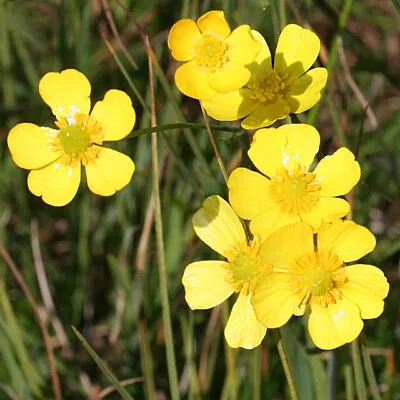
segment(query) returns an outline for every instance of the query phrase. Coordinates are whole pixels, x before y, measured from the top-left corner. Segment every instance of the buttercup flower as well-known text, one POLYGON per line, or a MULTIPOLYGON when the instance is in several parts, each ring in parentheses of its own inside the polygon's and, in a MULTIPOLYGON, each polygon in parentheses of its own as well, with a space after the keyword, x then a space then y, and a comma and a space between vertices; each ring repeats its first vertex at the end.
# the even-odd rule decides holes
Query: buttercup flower
POLYGON ((210 11, 199 18, 196 23, 190 19, 183 19, 174 24, 169 34, 168 45, 174 58, 185 63, 176 70, 175 77, 175 82, 179 90, 187 96, 197 99, 209 99, 220 93, 226 93, 243 87, 248 81, 250 77, 250 71, 243 66, 253 62, 261 47, 261 43, 254 38, 248 25, 242 25, 231 31, 222 11, 210 11))
POLYGON ((302 221, 316 229, 325 221, 329 222, 346 215, 349 211, 349 204, 343 199, 334 197, 346 194, 353 188, 360 178, 360 167, 353 154, 346 148, 340 148, 333 155, 323 158, 311 173, 310 166, 319 147, 320 139, 318 132, 314 127, 304 124, 288 124, 277 128, 260 129, 255 133, 248 154, 253 163, 264 175, 245 168, 237 168, 231 174, 228 181, 230 203, 237 214, 242 218, 251 220, 250 226, 253 233, 263 237, 280 227, 302 221))
POLYGON ((327 70, 323 68, 309 69, 315 61, 320 51, 320 42, 317 36, 311 31, 291 23, 284 28, 279 38, 273 64, 269 48, 262 36, 254 30, 253 35, 257 37, 262 46, 261 50, 253 63, 247 67, 251 72, 250 80, 244 88, 224 94, 220 94, 210 99, 204 99, 202 103, 208 114, 215 119, 223 121, 232 121, 246 117, 242 122, 242 127, 246 129, 255 129, 271 125, 277 120, 285 118, 289 113, 301 113, 313 107, 319 101, 321 90, 325 87, 327 79, 327 70))
POLYGON ((194 214, 193 221, 193 227, 199 238, 218 253, 225 257, 228 261, 200 261, 189 264, 186 268, 182 280, 186 295, 186 300, 191 309, 208 309, 219 305, 235 292, 239 293, 225 329, 225 337, 229 345, 234 348, 239 347, 250 349, 259 345, 265 335, 266 330, 256 319, 250 300, 254 292, 254 286, 258 278, 269 272, 269 268, 258 256, 260 239, 255 238, 251 241, 247 240, 245 232, 239 219, 227 202, 218 196, 210 196, 204 201, 201 209, 194 214))
POLYGON ((389 285, 382 271, 375 266, 362 264, 347 265, 344 263, 355 261, 372 251, 375 246, 375 238, 369 230, 351 221, 338 220, 325 224, 319 229, 315 239, 311 227, 303 223, 286 226, 271 234, 260 248, 260 255, 263 260, 274 267, 274 272, 270 273, 266 279, 260 278, 255 287, 252 303, 258 320, 268 328, 282 327, 290 318, 294 310, 306 305, 310 306, 311 312, 308 323, 310 335, 315 345, 322 349, 330 350, 355 340, 363 328, 363 319, 375 319, 383 312, 384 304, 383 299, 388 295, 389 285))
POLYGON ((128 95, 118 90, 109 90, 102 101, 98 101, 89 116, 91 86, 86 77, 77 70, 69 69, 60 73, 52 72, 46 74, 39 83, 39 92, 43 100, 51 109, 57 120, 55 123, 58 128, 40 127, 31 123, 21 123, 12 128, 8 136, 8 145, 14 161, 19 167, 31 170, 28 176, 28 188, 34 195, 41 196, 46 203, 55 206, 62 206, 70 202, 77 192, 81 178, 81 164, 85 167, 88 187, 93 193, 104 196, 110 196, 128 184, 134 172, 135 166, 129 157, 119 152, 102 146, 103 141, 117 141, 127 136, 133 128, 135 121, 135 113, 128 95))

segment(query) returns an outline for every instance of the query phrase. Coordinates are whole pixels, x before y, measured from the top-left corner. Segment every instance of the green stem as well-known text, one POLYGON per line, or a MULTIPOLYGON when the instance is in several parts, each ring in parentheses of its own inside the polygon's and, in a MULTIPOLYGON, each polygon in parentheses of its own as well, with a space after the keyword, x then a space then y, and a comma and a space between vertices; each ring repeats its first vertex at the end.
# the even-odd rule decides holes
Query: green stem
POLYGON ((353 365, 355 380, 356 391, 358 400, 367 400, 367 395, 362 367, 361 358, 358 340, 356 338, 351 344, 351 353, 352 357, 353 365))
POLYGON ((294 380, 294 376, 292 372, 288 356, 285 347, 282 335, 280 329, 275 329, 274 331, 276 336, 277 342, 278 351, 281 359, 282 364, 289 388, 292 400, 298 400, 298 396, 296 386, 294 380))
MULTIPOLYGON (((331 77, 331 72, 336 62, 338 55, 338 45, 342 34, 342 30, 345 28, 350 12, 352 5, 353 0, 345 0, 345 2, 341 13, 339 17, 338 29, 334 37, 329 55, 327 66, 328 77, 331 77)), ((311 125, 315 125, 316 118, 320 108, 323 96, 328 86, 328 82, 325 88, 321 92, 321 98, 319 102, 312 108, 308 116, 307 123, 311 125)))
POLYGON ((371 358, 368 351, 367 341, 364 334, 361 338, 361 348, 363 361, 368 382, 371 392, 372 396, 374 400, 382 400, 380 393, 379 388, 373 368, 371 358))
POLYGON ((253 385, 252 398, 254 400, 261 400, 261 351, 260 347, 258 347, 252 350, 252 387, 253 385))
MULTIPOLYGON (((169 124, 159 125, 152 127, 135 130, 128 136, 124 139, 129 139, 134 138, 145 135, 151 133, 169 130, 184 129, 188 128, 197 129, 206 129, 206 126, 202 124, 192 123, 173 123, 169 124)), ((244 129, 225 126, 218 126, 210 125, 211 128, 216 131, 242 132, 244 129)))

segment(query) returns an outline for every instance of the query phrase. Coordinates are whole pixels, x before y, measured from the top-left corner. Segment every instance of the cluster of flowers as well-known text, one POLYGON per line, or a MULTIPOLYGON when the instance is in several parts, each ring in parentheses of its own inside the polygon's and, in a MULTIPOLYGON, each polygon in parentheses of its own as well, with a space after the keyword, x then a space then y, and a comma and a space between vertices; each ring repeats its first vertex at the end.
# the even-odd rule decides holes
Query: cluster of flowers
MULTIPOLYGON (((225 328, 225 338, 231 347, 253 348, 259 345, 269 328, 280 328, 294 315, 303 315, 309 306, 308 330, 313 341, 320 349, 332 349, 355 340, 363 328, 363 319, 376 318, 382 313, 389 286, 383 272, 373 265, 350 264, 372 251, 376 242, 373 234, 366 228, 343 218, 350 212, 349 202, 337 197, 349 193, 360 179, 360 167, 351 151, 344 147, 322 159, 314 169, 310 169, 320 145, 320 135, 314 127, 304 124, 289 124, 274 128, 259 129, 255 133, 247 155, 261 173, 244 168, 236 168, 228 179, 229 203, 217 195, 208 197, 193 218, 193 227, 199 238, 227 261, 199 261, 187 265, 182 279, 187 302, 192 309, 209 309, 223 302, 235 292, 239 294, 225 328), (248 231, 241 219, 249 220, 248 231)), ((280 35, 273 64, 269 49, 261 34, 244 24, 231 32, 222 11, 211 11, 198 19, 196 23, 189 19, 180 20, 171 29, 168 42, 173 58, 185 63, 176 70, 175 83, 184 94, 200 100, 208 114, 218 120, 227 121, 242 119, 242 128, 256 129, 268 126, 292 113, 301 113, 316 104, 326 83, 327 73, 325 68, 309 69, 317 58, 320 48, 319 39, 314 33, 297 25, 287 25, 280 35)))

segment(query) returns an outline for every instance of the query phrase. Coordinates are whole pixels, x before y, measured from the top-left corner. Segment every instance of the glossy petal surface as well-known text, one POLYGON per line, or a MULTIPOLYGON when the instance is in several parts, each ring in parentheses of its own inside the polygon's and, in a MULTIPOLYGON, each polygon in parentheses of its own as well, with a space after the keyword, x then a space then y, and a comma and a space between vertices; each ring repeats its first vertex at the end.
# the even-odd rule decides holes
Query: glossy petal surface
POLYGON ((88 163, 85 167, 88 187, 95 194, 103 196, 110 196, 127 185, 130 182, 135 169, 135 166, 132 160, 124 154, 108 148, 102 147, 97 147, 98 156, 95 160, 88 163))
POLYGON ((206 71, 200 68, 195 61, 189 61, 178 68, 175 73, 175 83, 180 91, 189 97, 201 100, 210 99, 218 93, 211 88, 208 83, 206 71))
POLYGON ((272 60, 270 50, 263 36, 258 31, 252 30, 253 37, 260 43, 260 49, 254 61, 245 66, 250 70, 252 79, 260 74, 262 74, 268 69, 272 68, 272 60))
POLYGON ((241 25, 232 31, 231 35, 225 40, 229 47, 229 59, 233 62, 243 66, 250 63, 254 61, 261 48, 261 44, 253 35, 249 26, 247 25, 241 25))
POLYGON ((314 171, 321 184, 321 196, 337 196, 346 194, 359 182, 361 171, 359 163, 355 161, 353 153, 346 148, 342 147, 336 151, 333 155, 324 157, 319 163, 314 171))
POLYGON ((211 89, 219 93, 227 93, 242 88, 248 81, 250 77, 250 73, 248 69, 232 62, 228 62, 221 70, 214 72, 207 72, 207 81, 211 89))
POLYGON ((60 153, 50 149, 49 142, 58 135, 58 131, 48 128, 39 126, 29 123, 21 123, 13 127, 8 134, 7 141, 13 160, 19 167, 27 169, 36 169, 41 168, 56 160, 60 155, 60 153))
POLYGON ((189 19, 181 19, 173 25, 169 33, 168 40, 168 46, 171 51, 172 56, 179 61, 191 61, 194 57, 193 48, 195 41, 201 38, 201 34, 196 24, 193 20, 189 19))
POLYGON ((256 317, 250 301, 251 297, 251 293, 247 295, 240 293, 233 307, 225 329, 225 337, 229 346, 233 348, 241 347, 247 349, 252 349, 258 346, 264 337, 267 329, 259 323, 256 317))
POLYGON ((228 263, 223 261, 200 261, 189 264, 186 268, 183 275, 182 282, 185 288, 185 299, 191 309, 208 309, 217 306, 227 299, 234 291, 233 286, 228 282, 229 276, 229 272, 228 263))
POLYGON ((247 244, 246 236, 240 220, 227 202, 218 196, 214 195, 209 197, 204 201, 201 209, 194 214, 193 219, 193 226, 196 233, 201 240, 218 253, 226 257, 232 254, 232 252, 240 248, 243 244, 247 244))
POLYGON ((324 68, 314 68, 295 80, 290 87, 289 92, 285 97, 286 102, 288 103, 293 113, 301 113, 313 107, 319 100, 321 96, 320 93, 325 86, 327 81, 327 70, 324 68))
POLYGON ((250 158, 258 169, 267 176, 271 177, 275 177, 279 171, 284 167, 291 172, 298 164, 307 168, 312 162, 318 150, 320 141, 319 135, 316 129, 310 125, 302 124, 288 124, 282 126, 277 129, 273 128, 258 130, 255 134, 248 153, 250 158))
POLYGON ((386 278, 380 269, 371 265, 356 264, 346 267, 346 273, 349 280, 341 286, 340 290, 346 298, 356 304, 360 308, 362 319, 368 319, 377 318, 383 312, 384 304, 383 299, 387 296, 389 289, 389 285, 386 278))
POLYGON ((73 69, 62 70, 62 73, 54 72, 47 73, 39 82, 39 92, 43 100, 51 109, 54 115, 59 119, 62 117, 67 116, 73 113, 79 112, 83 114, 88 114, 90 109, 90 100, 91 86, 85 75, 78 71, 73 69))
POLYGON ((312 65, 318 56, 320 49, 320 41, 316 34, 295 24, 288 24, 283 30, 280 35, 274 60, 274 69, 281 73, 289 73, 294 78, 298 77, 306 72, 312 65))
POLYGON ((250 99, 248 95, 249 89, 241 89, 239 90, 235 90, 229 93, 222 94, 218 94, 212 98, 207 100, 202 100, 201 102, 208 115, 217 120, 222 121, 232 121, 240 119, 248 115, 253 111, 257 104, 255 100, 250 99))
POLYGON ((330 350, 351 342, 358 337, 363 327, 363 321, 361 320, 359 308, 347 299, 344 298, 336 304, 331 304, 327 307, 317 306, 312 306, 312 311, 309 319, 308 326, 311 338, 317 347, 326 350, 330 350))
POLYGON ((28 185, 29 189, 34 195, 42 197, 43 201, 52 206, 63 206, 69 203, 74 197, 79 187, 81 176, 81 166, 79 162, 72 166, 67 166, 55 161, 55 162, 41 169, 33 170, 28 174, 28 185))
POLYGON ((300 299, 296 296, 295 296, 290 288, 289 281, 290 277, 289 274, 283 273, 272 273, 257 282, 251 302, 258 320, 267 328, 277 328, 283 326, 291 317, 296 306, 300 303, 300 299))
POLYGON ((330 224, 323 225, 318 231, 318 237, 317 242, 319 250, 333 251, 342 261, 349 262, 357 260, 372 251, 375 247, 376 241, 374 236, 368 229, 349 220, 344 221, 340 220, 336 220, 330 224))
POLYGON ((197 25, 202 33, 207 32, 211 32, 216 33, 220 35, 225 38, 230 34, 230 28, 224 16, 224 11, 210 11, 200 17, 197 21, 197 25))

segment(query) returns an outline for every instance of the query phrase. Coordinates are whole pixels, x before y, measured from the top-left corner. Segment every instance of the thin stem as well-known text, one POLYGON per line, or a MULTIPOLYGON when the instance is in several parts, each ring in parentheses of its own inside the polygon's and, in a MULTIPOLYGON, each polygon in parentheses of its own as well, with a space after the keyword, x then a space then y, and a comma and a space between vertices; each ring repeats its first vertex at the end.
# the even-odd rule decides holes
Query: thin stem
POLYGON ((298 400, 298 396, 294 380, 294 376, 292 372, 288 356, 285 347, 282 335, 280 329, 274 329, 277 340, 277 345, 279 354, 289 388, 292 400, 298 400))
POLYGON ((361 335, 361 346, 362 356, 368 383, 371 391, 371 394, 374 400, 381 400, 381 397, 378 384, 376 378, 373 367, 370 355, 368 351, 367 341, 365 335, 361 335))
POLYGON ((356 391, 358 400, 367 400, 367 395, 362 367, 360 352, 358 340, 356 338, 351 344, 351 353, 352 357, 355 380, 356 391))
POLYGON ((227 185, 228 179, 228 175, 217 147, 213 136, 209 122, 208 117, 200 101, 200 105, 203 116, 207 130, 215 155, 225 182, 227 185))
POLYGON ((252 393, 252 399, 255 400, 261 400, 261 350, 260 346, 252 350, 252 384, 253 388, 252 393))
MULTIPOLYGON (((167 366, 170 386, 171 400, 180 400, 179 388, 173 337, 167 282, 163 232, 163 228, 160 197, 159 180, 158 148, 157 133, 153 131, 151 144, 152 150, 152 164, 153 186, 153 191, 155 203, 155 220, 156 242, 158 265, 161 303, 162 307, 162 314, 165 333, 166 348, 167 366)), ((148 53, 149 74, 151 101, 151 125, 155 127, 156 123, 155 98, 153 80, 153 67, 150 46, 148 38, 146 36, 146 49, 148 53)))

